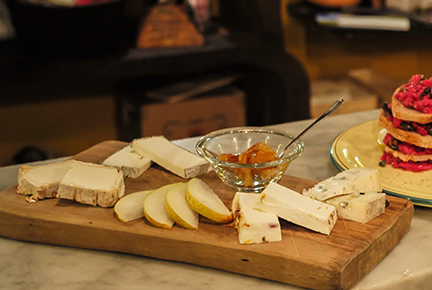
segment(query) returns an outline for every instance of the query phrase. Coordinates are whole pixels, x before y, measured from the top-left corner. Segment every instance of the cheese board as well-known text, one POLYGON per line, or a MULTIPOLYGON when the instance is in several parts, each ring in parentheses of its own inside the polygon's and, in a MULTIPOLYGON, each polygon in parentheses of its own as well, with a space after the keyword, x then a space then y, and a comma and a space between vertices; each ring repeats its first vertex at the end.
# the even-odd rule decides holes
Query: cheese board
MULTIPOLYGON (((144 218, 125 223, 116 219, 113 209, 86 205, 67 200, 53 199, 42 200, 35 203, 26 203, 25 196, 16 194, 16 186, 0 192, 0 236, 26 241, 90 249, 120 252, 194 264, 313 289, 349 289, 356 284, 369 272, 394 248, 409 229, 414 211, 413 204, 409 200, 387 195, 388 204, 385 213, 366 224, 358 223, 340 218, 329 236, 320 234, 281 220, 282 241, 260 244, 243 245, 239 243, 236 231, 230 224, 221 225, 202 218, 197 230, 184 229, 176 225, 170 230, 153 227, 144 218)), ((126 178, 126 195, 137 191, 154 189, 167 184, 186 180, 172 174, 160 167, 154 165, 137 179, 126 178)), ((98 163, 128 144, 120 141, 104 141, 72 157, 77 160, 98 163)), ((228 207, 236 192, 222 183, 213 171, 199 176, 218 194, 228 207)), ((299 192, 314 185, 315 181, 285 175, 278 183, 299 192)))

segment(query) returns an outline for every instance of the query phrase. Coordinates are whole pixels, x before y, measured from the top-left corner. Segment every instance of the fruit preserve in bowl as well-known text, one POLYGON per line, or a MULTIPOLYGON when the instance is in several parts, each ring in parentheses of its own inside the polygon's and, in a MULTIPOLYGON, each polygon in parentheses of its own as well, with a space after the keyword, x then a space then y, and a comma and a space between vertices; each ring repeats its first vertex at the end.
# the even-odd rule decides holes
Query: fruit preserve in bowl
POLYGON ((272 129, 256 127, 240 127, 226 129, 215 131, 204 136, 197 142, 196 147, 197 153, 208 161, 222 181, 230 187, 238 191, 247 192, 261 192, 271 182, 277 182, 283 175, 290 163, 301 155, 304 149, 304 143, 300 140, 295 141, 286 151, 285 147, 295 138, 287 132, 272 129))

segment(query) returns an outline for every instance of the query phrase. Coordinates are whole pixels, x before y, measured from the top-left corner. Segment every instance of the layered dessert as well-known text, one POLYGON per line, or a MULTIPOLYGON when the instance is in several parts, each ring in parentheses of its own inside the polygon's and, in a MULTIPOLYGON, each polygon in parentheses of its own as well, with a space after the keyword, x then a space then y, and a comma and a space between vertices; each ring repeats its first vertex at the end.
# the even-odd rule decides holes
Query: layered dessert
POLYGON ((395 168, 399 168, 410 171, 417 172, 426 171, 432 169, 432 98, 431 94, 432 84, 432 79, 427 79, 422 75, 414 75, 407 84, 404 84, 395 91, 392 98, 391 104, 384 104, 379 119, 379 124, 388 131, 383 140, 385 145, 383 154, 380 161, 380 166, 392 165, 395 168))

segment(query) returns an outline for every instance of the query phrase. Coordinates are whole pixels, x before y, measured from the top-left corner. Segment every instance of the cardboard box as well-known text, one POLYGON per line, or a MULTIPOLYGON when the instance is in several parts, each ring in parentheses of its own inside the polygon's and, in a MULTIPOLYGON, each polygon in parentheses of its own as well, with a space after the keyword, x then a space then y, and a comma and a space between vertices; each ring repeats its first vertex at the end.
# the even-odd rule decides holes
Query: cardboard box
POLYGON ((231 127, 244 126, 246 122, 246 115, 244 101, 244 93, 239 89, 233 86, 228 86, 203 94, 194 98, 176 103, 157 103, 143 104, 140 109, 141 121, 141 136, 144 137, 158 135, 162 135, 171 140, 179 139, 203 135, 219 129, 231 127))

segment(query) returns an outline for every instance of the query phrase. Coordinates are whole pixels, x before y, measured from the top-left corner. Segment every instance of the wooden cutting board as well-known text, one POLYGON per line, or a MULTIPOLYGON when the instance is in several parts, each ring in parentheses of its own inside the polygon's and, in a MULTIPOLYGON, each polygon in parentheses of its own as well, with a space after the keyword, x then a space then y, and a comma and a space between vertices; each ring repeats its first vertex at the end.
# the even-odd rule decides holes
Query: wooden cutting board
MULTIPOLYGON (((16 188, 12 187, 0 193, 0 235, 20 240, 92 249, 121 252, 195 264, 314 289, 348 289, 355 285, 383 259, 398 243, 410 227, 414 209, 410 201, 387 195, 388 206, 384 214, 365 225, 339 218, 331 234, 326 236, 286 222, 281 221, 283 238, 281 242, 263 244, 239 245, 236 230, 228 225, 216 225, 202 218, 198 230, 187 230, 175 225, 172 230, 160 229, 152 226, 143 219, 122 223, 115 218, 112 208, 102 208, 79 204, 71 201, 55 199, 44 200, 31 204, 27 203, 24 196, 15 193, 16 188)), ((184 180, 155 165, 138 179, 126 179, 126 193, 157 188, 163 185, 184 180)), ((75 156, 78 161, 99 162, 127 144, 119 141, 105 141, 75 156)), ((236 192, 226 186, 212 172, 200 177, 211 186, 228 206, 236 192)), ((284 176, 280 181, 281 184, 299 192, 314 185, 315 181, 288 176, 284 176)))

